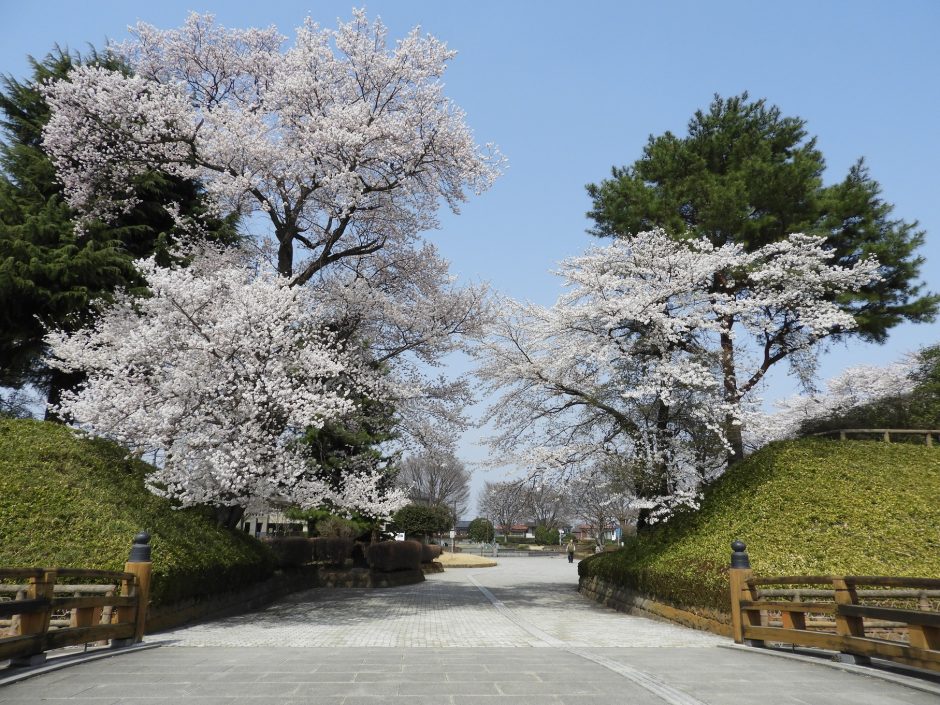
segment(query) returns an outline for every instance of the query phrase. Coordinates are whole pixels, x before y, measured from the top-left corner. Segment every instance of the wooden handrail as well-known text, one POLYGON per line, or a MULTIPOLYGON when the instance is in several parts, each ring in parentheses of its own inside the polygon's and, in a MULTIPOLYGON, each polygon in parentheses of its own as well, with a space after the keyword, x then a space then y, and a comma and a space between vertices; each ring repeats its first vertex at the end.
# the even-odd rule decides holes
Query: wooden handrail
POLYGON ((923 435, 927 446, 933 446, 933 436, 940 436, 940 430, 936 429, 893 429, 880 428, 876 429, 835 429, 807 434, 811 437, 815 437, 838 434, 840 440, 847 440, 847 434, 881 434, 885 442, 891 442, 890 434, 911 435, 923 435))
POLYGON ((18 665, 35 665, 45 660, 45 652, 57 648, 111 639, 112 645, 128 645, 142 640, 148 605, 151 570, 149 535, 142 532, 135 537, 135 543, 123 572, 77 568, 0 568, 0 580, 28 580, 24 585, 3 585, 0 594, 15 594, 15 599, 0 601, 0 617, 13 617, 9 623, 12 628, 5 637, 0 630, 0 660, 7 659, 18 665), (81 585, 59 582, 76 578, 112 581, 107 585, 81 585), (68 626, 52 623, 52 612, 69 610, 68 626))
POLYGON ((729 574, 731 589, 732 631, 736 642, 762 647, 767 642, 818 648, 839 652, 842 660, 864 663, 873 657, 940 672, 940 613, 930 608, 929 597, 940 597, 940 579, 894 576, 753 576, 743 542, 735 542, 729 574), (821 585, 830 584, 832 590, 761 590, 762 585, 821 585), (918 610, 884 605, 884 599, 900 599, 918 601, 918 610), (885 627, 895 625, 902 636, 899 640, 884 638, 885 627), (808 615, 830 615, 835 623, 807 622, 808 615), (811 593, 813 602, 770 598, 792 596, 798 598, 801 594, 811 593), (769 614, 779 614, 779 627, 770 625, 769 614), (877 638, 866 633, 867 628, 880 630, 877 638), (882 602, 874 605, 860 603, 862 599, 882 602), (886 589, 858 590, 859 585, 886 589), (830 602, 820 602, 818 598, 831 598, 830 602))
POLYGON ((863 585, 872 586, 918 588, 933 590, 940 590, 940 579, 929 578, 883 576, 789 576, 755 577, 747 577, 747 583, 752 586, 769 585, 799 584, 812 585, 831 585, 836 578, 856 586, 863 585))

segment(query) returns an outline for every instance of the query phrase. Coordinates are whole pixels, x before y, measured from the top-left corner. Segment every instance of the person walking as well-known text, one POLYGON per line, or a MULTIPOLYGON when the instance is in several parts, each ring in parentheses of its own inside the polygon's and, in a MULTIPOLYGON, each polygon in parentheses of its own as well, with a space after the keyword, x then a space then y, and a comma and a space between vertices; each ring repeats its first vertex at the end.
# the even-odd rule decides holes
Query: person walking
POLYGON ((568 560, 569 563, 573 563, 575 549, 575 545, 573 539, 569 539, 566 548, 568 560))

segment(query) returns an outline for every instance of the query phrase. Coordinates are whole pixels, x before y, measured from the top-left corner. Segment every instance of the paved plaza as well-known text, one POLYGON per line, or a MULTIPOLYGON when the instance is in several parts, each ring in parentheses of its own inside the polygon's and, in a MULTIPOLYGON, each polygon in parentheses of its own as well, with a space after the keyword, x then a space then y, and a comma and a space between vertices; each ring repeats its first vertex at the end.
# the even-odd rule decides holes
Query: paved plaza
POLYGON ((0 703, 11 705, 53 702, 87 705, 178 705, 357 704, 444 705, 775 705, 938 705, 939 696, 870 677, 750 651, 717 648, 730 642, 714 635, 610 611, 577 594, 577 567, 557 558, 504 558, 496 568, 449 570, 415 586, 379 590, 321 589, 297 593, 261 611, 146 637, 161 648, 116 656, 66 668, 0 688, 0 703))

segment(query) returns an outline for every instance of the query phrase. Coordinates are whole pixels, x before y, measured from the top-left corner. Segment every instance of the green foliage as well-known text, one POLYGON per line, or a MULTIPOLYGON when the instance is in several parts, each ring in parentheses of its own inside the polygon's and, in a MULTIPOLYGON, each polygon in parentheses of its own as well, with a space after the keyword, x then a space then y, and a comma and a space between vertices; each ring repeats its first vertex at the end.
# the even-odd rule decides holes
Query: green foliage
POLYGON ((733 467, 707 491, 699 511, 677 516, 667 524, 627 540, 622 550, 589 558, 579 565, 580 576, 595 576, 682 605, 729 609, 727 570, 730 559, 730 542, 738 538, 746 542, 753 568, 758 575, 841 574, 940 577, 940 501, 940 449, 902 444, 814 439, 774 443, 733 467))
MULTIPOLYGON (((308 427, 301 442, 315 469, 313 475, 339 489, 350 474, 378 470, 384 472, 380 488, 383 492, 393 488, 395 476, 389 465, 390 458, 384 456, 380 448, 382 444, 394 438, 394 412, 390 404, 357 394, 355 412, 340 420, 329 420, 321 427, 308 427)), ((308 527, 313 528, 320 517, 315 516, 318 511, 331 515, 330 506, 308 511, 307 517, 298 509, 292 517, 308 519, 308 527)), ((379 518, 361 516, 357 518, 377 531, 380 523, 379 518)), ((335 332, 348 344, 354 333, 340 326, 335 332)))
MULTIPOLYGON (((890 396, 868 404, 852 408, 843 413, 823 418, 808 420, 801 425, 800 434, 805 435, 825 431, 854 428, 940 429, 940 345, 934 345, 918 351, 916 368, 913 374, 916 386, 909 394, 890 396)), ((891 440, 899 442, 924 443, 924 437, 896 435, 891 440)))
POLYGON ((211 519, 198 510, 174 509, 169 501, 151 494, 142 481, 149 465, 127 456, 127 450, 107 441, 80 439, 67 427, 44 422, 0 419, 0 554, 0 567, 54 566, 122 570, 135 534, 143 528, 152 534, 154 604, 170 603, 179 599, 233 589, 270 576, 275 565, 269 549, 251 536, 217 527, 211 519))
POLYGON ((312 547, 313 560, 327 563, 335 567, 342 567, 345 562, 352 554, 354 546, 354 541, 350 538, 335 536, 333 537, 318 537, 309 540, 312 547))
POLYGON ((893 205, 881 199, 879 186, 860 159, 842 181, 829 187, 821 184, 825 163, 814 138, 808 137, 803 118, 783 116, 777 106, 768 106, 765 100, 750 101, 747 93, 724 100, 717 95, 707 112, 698 111, 689 122, 686 138, 669 133, 648 139, 641 158, 629 167, 613 167, 611 178, 586 187, 594 205, 588 214, 596 223, 591 232, 598 236, 625 236, 659 226, 680 238, 688 233, 709 238, 718 245, 735 241, 751 251, 795 232, 826 235, 840 264, 848 266, 872 253, 880 260, 882 279, 841 302, 859 321, 858 333, 868 339, 883 341, 889 329, 904 320, 929 321, 935 317, 940 297, 921 294, 917 281, 924 259, 914 253, 924 243, 925 233, 914 224, 892 218, 893 205))
POLYGON ((291 569, 309 563, 313 560, 313 546, 310 540, 305 537, 292 536, 288 537, 268 537, 263 539, 263 543, 268 546, 279 568, 291 569))
POLYGON ((309 538, 317 535, 317 531, 316 526, 318 522, 329 517, 334 516, 329 510, 316 508, 310 509, 302 509, 298 507, 290 507, 285 510, 285 515, 290 519, 302 521, 306 523, 309 538))
POLYGON ((543 526, 537 526, 534 533, 535 539, 536 542, 543 545, 558 545, 559 541, 559 531, 556 529, 543 526))
POLYGON ((408 570, 420 570, 422 554, 422 544, 417 541, 385 541, 368 545, 366 552, 369 567, 378 572, 394 572, 408 570))
POLYGON ((396 527, 407 535, 422 536, 426 537, 431 534, 447 531, 452 527, 452 517, 449 509, 439 505, 432 505, 410 504, 397 511, 393 516, 393 522, 396 527))
POLYGON ((155 255, 164 265, 170 262, 169 248, 174 238, 174 221, 163 206, 176 202, 183 216, 201 218, 218 239, 227 242, 235 241, 235 218, 222 221, 206 218, 203 195, 197 184, 154 172, 139 178, 140 203, 112 225, 94 224, 81 236, 73 230, 72 212, 64 201, 52 164, 41 145, 42 129, 51 114, 38 88, 45 81, 64 78, 73 66, 92 63, 116 70, 125 70, 115 58, 93 52, 85 58, 58 50, 40 61, 30 58, 33 76, 22 82, 10 76, 0 77, 0 122, 5 138, 0 145, 0 347, 0 384, 19 386, 31 382, 61 390, 81 380, 54 376, 41 362, 46 327, 73 329, 88 324, 95 314, 90 304, 98 299, 107 301, 119 287, 142 293, 144 284, 132 266, 133 259, 155 255))
POLYGON ((371 526, 365 521, 349 519, 335 515, 331 515, 322 519, 316 523, 316 534, 321 537, 354 539, 368 532, 371 526))
POLYGON ((493 542, 495 535, 495 530, 493 524, 487 518, 479 517, 470 522, 468 529, 468 536, 472 541, 489 543, 493 542))

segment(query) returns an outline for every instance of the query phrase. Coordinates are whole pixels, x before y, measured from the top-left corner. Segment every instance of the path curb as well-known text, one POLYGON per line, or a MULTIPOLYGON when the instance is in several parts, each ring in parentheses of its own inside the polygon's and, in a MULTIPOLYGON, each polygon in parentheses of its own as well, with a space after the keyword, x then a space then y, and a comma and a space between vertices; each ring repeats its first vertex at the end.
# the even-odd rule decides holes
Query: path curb
POLYGON ((0 686, 12 684, 37 676, 63 669, 74 665, 78 665, 94 661, 161 647, 162 643, 142 643, 119 648, 108 648, 95 651, 56 657, 40 666, 28 668, 8 676, 0 676, 0 686))
POLYGON ((940 685, 921 680, 914 676, 907 676, 878 669, 835 661, 828 658, 829 654, 819 656, 799 654, 772 648, 758 648, 737 644, 719 644, 718 648, 747 652, 752 654, 765 655, 807 663, 875 678, 931 694, 940 696, 940 685))

